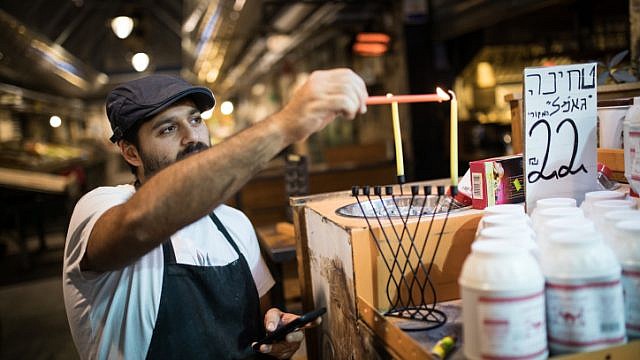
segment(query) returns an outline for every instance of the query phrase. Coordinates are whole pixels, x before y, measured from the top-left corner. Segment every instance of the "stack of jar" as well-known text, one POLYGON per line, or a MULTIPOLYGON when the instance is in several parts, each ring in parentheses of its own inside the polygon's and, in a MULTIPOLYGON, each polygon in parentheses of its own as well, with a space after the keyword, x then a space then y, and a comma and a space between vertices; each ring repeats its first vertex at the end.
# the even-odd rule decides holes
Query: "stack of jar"
POLYGON ((591 207, 590 216, 599 232, 603 237, 605 245, 612 249, 622 273, 621 280, 624 293, 624 312, 626 335, 631 338, 640 338, 640 211, 636 210, 636 202, 623 196, 618 192, 600 191, 586 194, 584 205, 585 209, 591 207))
POLYGON ((539 348, 537 321, 528 320, 529 328, 507 315, 516 310, 532 319, 537 310, 547 314, 542 321, 545 332, 544 347, 557 354, 592 350, 626 342, 627 337, 640 337, 640 211, 635 210, 635 201, 626 199, 624 193, 608 191, 586 193, 585 201, 578 207, 574 198, 551 198, 538 201, 530 219, 525 215, 523 207, 518 205, 500 205, 487 208, 479 224, 472 252, 465 262, 459 282, 462 294, 465 344, 464 351, 466 356, 473 359, 487 357, 532 357, 547 356, 539 348), (529 341, 523 342, 519 352, 492 338, 493 335, 514 341, 519 336, 526 336, 529 341), (516 274, 513 281, 501 281, 497 268, 516 274), (537 290, 543 291, 545 295, 541 301, 533 301, 537 290), (493 301, 490 310, 483 300, 497 298, 503 301, 493 301), (517 259, 514 264, 505 264, 505 251, 512 260, 517 259), (544 279, 543 286, 537 287, 541 275, 544 279), (535 257, 539 262, 526 260, 535 257))
POLYGON ((522 205, 498 205, 486 208, 485 215, 478 226, 477 239, 472 246, 472 251, 465 261, 459 281, 463 306, 464 355, 469 359, 501 358, 510 358, 543 359, 548 356, 545 314, 544 279, 535 257, 538 251, 533 230, 522 205))

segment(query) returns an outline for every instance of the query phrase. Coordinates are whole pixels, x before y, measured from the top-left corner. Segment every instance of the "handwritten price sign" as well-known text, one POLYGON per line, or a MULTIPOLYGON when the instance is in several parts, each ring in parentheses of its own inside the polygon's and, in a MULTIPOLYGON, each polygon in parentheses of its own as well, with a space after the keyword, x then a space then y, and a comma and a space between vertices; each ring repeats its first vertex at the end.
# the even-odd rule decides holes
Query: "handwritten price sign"
POLYGON ((597 108, 596 63, 534 68, 525 68, 524 79, 525 125, 524 167, 527 211, 532 211, 538 199, 553 197, 573 197, 580 203, 584 198, 584 193, 597 189, 596 148, 596 128, 597 108))

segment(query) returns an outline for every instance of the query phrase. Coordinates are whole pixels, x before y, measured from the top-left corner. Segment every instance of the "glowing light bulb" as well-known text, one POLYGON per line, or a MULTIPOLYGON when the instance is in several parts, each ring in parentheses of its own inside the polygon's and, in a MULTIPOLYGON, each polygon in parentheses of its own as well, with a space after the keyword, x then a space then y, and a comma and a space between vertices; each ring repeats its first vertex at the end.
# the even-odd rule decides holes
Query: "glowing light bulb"
POLYGON ((118 38, 123 39, 127 38, 132 32, 134 26, 134 22, 132 18, 125 16, 119 16, 112 19, 111 23, 111 27, 114 33, 118 38))
POLYGON ((221 104, 220 110, 223 115, 229 115, 233 112, 234 108, 233 104, 229 101, 226 101, 221 104))
POLYGON ((146 70, 148 66, 150 61, 149 57, 146 53, 142 52, 138 53, 136 53, 132 58, 132 65, 136 71, 141 72, 142 72, 146 70))
POLYGON ((50 126, 54 128, 57 128, 61 126, 62 121, 60 117, 55 115, 54 115, 50 117, 49 122, 50 126))

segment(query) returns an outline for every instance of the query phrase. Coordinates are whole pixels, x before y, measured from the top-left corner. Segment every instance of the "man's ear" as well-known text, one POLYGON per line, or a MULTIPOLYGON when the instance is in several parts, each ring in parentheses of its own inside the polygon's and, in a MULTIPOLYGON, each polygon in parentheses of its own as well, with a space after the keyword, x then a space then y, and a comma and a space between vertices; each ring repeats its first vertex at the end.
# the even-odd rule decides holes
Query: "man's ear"
POLYGON ((142 161, 139 154, 138 150, 135 145, 132 144, 125 140, 118 141, 118 143, 121 153, 125 160, 130 164, 136 167, 140 167, 142 165, 142 161))

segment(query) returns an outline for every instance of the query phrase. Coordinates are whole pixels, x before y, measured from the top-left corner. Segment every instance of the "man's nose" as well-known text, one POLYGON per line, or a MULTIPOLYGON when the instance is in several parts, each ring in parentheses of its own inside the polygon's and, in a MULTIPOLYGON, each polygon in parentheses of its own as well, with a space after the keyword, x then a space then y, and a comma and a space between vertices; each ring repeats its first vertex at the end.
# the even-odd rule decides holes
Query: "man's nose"
POLYGON ((190 143, 194 143, 198 141, 196 129, 195 129, 191 126, 183 126, 182 129, 182 144, 185 145, 190 143))

